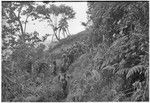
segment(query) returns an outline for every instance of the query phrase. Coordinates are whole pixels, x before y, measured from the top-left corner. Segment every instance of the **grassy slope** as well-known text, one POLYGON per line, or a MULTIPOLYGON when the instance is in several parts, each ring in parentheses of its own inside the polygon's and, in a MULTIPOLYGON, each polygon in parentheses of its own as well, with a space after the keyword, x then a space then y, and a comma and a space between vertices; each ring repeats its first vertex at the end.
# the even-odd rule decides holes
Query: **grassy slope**
POLYGON ((56 50, 66 46, 67 47, 74 43, 74 42, 78 41, 82 41, 87 39, 89 35, 89 32, 85 30, 85 31, 80 32, 74 35, 72 35, 66 38, 62 39, 61 40, 60 42, 56 44, 53 48, 48 51, 51 53, 56 51, 56 50))
MULTIPOLYGON (((55 45, 53 47, 49 48, 49 51, 48 49, 49 57, 50 61, 56 59, 60 59, 60 58, 62 54, 62 50, 61 52, 62 49, 65 50, 75 43, 75 42, 80 41, 80 42, 84 40, 87 41, 89 37, 90 33, 89 31, 85 30, 83 31, 78 33, 74 35, 72 35, 66 38, 62 39, 61 40, 61 41, 55 44, 56 43, 52 43, 55 45)), ((52 45, 48 46, 50 47, 52 45)))

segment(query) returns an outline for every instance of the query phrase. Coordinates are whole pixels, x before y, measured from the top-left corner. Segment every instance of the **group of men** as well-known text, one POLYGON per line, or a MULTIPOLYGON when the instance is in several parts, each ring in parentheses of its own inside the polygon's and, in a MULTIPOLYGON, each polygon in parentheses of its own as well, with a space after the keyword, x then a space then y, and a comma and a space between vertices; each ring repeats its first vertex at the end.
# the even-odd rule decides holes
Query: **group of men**
POLYGON ((70 60, 70 58, 65 54, 63 54, 62 57, 62 61, 61 66, 58 66, 56 62, 57 61, 53 61, 53 66, 54 64, 53 70, 53 74, 54 76, 58 76, 58 80, 61 82, 62 86, 62 88, 64 92, 65 98, 67 96, 68 92, 68 76, 66 72, 68 71, 70 63, 71 63, 70 60))
POLYGON ((71 55, 68 56, 65 54, 62 55, 62 58, 61 62, 62 60, 61 66, 58 66, 56 62, 57 61, 53 61, 54 68, 53 71, 53 75, 56 76, 58 74, 59 70, 61 74, 65 74, 68 70, 70 65, 73 61, 73 57, 69 56, 71 55))

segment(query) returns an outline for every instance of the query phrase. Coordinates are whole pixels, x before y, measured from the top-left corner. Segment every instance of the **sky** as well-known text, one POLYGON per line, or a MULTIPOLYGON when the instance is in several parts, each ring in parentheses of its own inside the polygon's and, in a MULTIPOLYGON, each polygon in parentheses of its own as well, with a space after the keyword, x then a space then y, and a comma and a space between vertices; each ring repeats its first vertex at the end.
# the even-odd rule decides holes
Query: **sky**
MULTIPOLYGON (((75 34, 84 30, 85 30, 85 27, 81 25, 81 22, 86 22, 87 20, 87 13, 86 15, 87 7, 87 2, 54 2, 56 3, 52 3, 56 5, 64 4, 69 6, 72 7, 75 12, 76 12, 75 17, 74 19, 70 20, 69 20, 68 24, 69 22, 69 30, 71 34, 75 34)), ((28 32, 32 32, 36 31, 41 35, 48 34, 52 34, 52 30, 50 26, 48 26, 46 22, 42 21, 43 22, 36 21, 32 21, 27 24, 27 28, 26 31, 28 32)))

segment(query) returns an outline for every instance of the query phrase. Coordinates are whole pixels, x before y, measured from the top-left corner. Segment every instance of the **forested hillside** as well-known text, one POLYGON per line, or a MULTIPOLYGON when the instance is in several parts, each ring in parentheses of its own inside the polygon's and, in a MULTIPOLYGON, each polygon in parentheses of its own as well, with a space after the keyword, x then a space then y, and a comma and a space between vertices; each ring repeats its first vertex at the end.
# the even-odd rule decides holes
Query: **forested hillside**
MULTIPOLYGON (((33 6, 32 2, 23 2, 25 3, 17 2, 2 2, 2 21, 6 21, 8 25, 2 25, 2 85, 2 101, 5 102, 96 102, 111 101, 115 102, 124 101, 149 101, 149 2, 87 2, 88 8, 88 23, 83 23, 86 28, 87 29, 75 35, 71 35, 67 32, 67 20, 74 18, 75 14, 71 8, 66 6, 62 6, 58 7, 53 5, 48 9, 44 6, 33 6), (50 44, 48 49, 45 49, 44 40, 50 35, 45 35, 42 40, 38 36, 39 34, 35 32, 30 34, 26 33, 22 26, 19 18, 19 14, 27 17, 26 22, 29 16, 30 16, 34 19, 50 20, 49 16, 51 13, 57 17, 60 12, 66 16, 59 22, 60 25, 52 25, 54 33, 53 37, 56 37, 56 40, 50 44), (64 31, 64 35, 69 35, 65 38, 60 38, 59 30, 64 31), (24 6, 28 8, 26 10, 22 9, 24 6), (21 10, 25 10, 21 14, 21 10), (14 14, 18 11, 18 15, 14 14), (61 25, 66 23, 66 25, 61 25)), ((45 6, 49 2, 44 2, 45 6)))

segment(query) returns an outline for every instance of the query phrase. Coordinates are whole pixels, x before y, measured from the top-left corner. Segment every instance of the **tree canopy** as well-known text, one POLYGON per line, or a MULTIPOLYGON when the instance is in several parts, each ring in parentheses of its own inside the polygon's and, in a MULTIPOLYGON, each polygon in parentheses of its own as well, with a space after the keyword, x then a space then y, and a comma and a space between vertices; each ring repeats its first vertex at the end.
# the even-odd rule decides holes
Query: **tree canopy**
POLYGON ((51 5, 47 3, 41 6, 37 6, 36 12, 37 11, 40 16, 41 14, 41 16, 43 20, 47 20, 47 21, 51 27, 55 36, 57 40, 60 40, 60 32, 62 31, 64 36, 67 35, 69 35, 70 34, 68 28, 68 20, 73 19, 75 15, 75 13, 71 7, 63 5, 57 6, 53 4, 52 3, 51 5))

